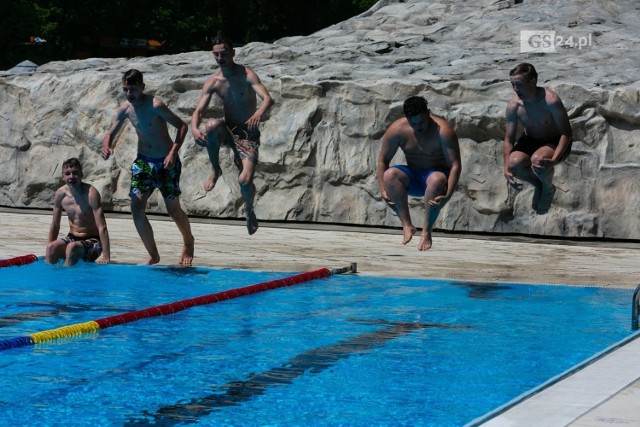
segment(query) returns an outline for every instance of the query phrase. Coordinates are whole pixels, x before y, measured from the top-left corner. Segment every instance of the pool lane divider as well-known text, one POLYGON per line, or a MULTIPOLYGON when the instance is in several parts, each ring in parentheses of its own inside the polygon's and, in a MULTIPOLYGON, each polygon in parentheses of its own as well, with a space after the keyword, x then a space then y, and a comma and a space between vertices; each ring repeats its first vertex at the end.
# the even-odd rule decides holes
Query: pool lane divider
POLYGON ((355 262, 349 266, 337 269, 324 268, 283 278, 239 288, 235 288, 215 293, 139 310, 132 311, 87 322, 67 326, 8 339, 0 340, 0 351, 47 342, 57 339, 72 337, 147 318, 156 317, 175 313, 192 307, 211 304, 282 287, 287 287, 314 280, 329 277, 336 274, 351 273, 357 273, 357 266, 355 262))
POLYGON ((38 257, 34 254, 26 254, 28 255, 18 256, 13 258, 5 259, 0 259, 0 268, 2 267, 19 266, 29 264, 34 262, 38 260, 38 257))

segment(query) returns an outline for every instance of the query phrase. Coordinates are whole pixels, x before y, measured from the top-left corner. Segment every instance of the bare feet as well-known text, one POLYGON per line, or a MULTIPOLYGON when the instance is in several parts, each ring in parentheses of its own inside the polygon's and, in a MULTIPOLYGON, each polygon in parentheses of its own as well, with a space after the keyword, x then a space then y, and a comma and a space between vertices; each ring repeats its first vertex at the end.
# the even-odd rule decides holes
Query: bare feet
POLYGON ((259 226, 257 218, 254 211, 251 211, 247 212, 246 220, 247 228, 249 235, 252 235, 258 230, 259 226))
POLYGON ((212 172, 208 180, 205 182, 204 187, 205 191, 209 192, 210 191, 214 188, 217 182, 218 178, 218 176, 216 172, 214 172, 216 171, 212 172))
POLYGON ((403 239, 402 244, 405 245, 409 242, 410 242, 413 236, 417 231, 417 229, 412 225, 408 226, 403 226, 403 239))
POLYGON ((195 240, 193 236, 189 242, 185 242, 182 251, 180 260, 179 265, 184 266, 191 266, 194 256, 194 244, 195 240))
POLYGON ((419 251, 425 251, 431 248, 432 246, 432 237, 430 232, 424 233, 424 231, 421 235, 421 237, 420 242, 418 247, 419 251))
POLYGON ((149 256, 149 258, 144 262, 139 265, 153 265, 159 263, 160 259, 160 258, 158 255, 157 257, 149 256))

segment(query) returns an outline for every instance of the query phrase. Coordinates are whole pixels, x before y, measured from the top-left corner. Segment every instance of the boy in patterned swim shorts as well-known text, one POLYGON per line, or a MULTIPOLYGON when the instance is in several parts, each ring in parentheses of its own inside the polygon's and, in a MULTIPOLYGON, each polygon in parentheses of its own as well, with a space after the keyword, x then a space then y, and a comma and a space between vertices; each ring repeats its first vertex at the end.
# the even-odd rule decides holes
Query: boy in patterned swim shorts
POLYGON ((270 94, 252 69, 234 62, 235 53, 231 40, 219 33, 213 41, 212 53, 219 67, 218 71, 205 82, 199 101, 191 120, 192 134, 197 145, 206 147, 212 166, 212 173, 204 185, 205 191, 211 191, 222 174, 219 162, 220 145, 229 145, 234 153, 234 161, 239 171, 238 181, 245 205, 248 234, 252 235, 257 231, 259 224, 254 211, 255 187, 253 182, 258 159, 260 140, 259 124, 263 115, 271 106, 273 102, 270 94), (202 117, 214 94, 218 95, 223 100, 224 119, 214 119, 207 122, 204 131, 200 129, 202 117), (257 97, 263 100, 257 106, 257 97))
POLYGON ((145 212, 148 200, 154 189, 158 188, 163 196, 168 213, 176 224, 183 237, 183 247, 179 263, 185 266, 191 266, 194 252, 194 238, 191 232, 189 218, 181 208, 179 198, 181 191, 179 185, 181 164, 178 153, 188 130, 187 125, 159 99, 153 96, 144 94, 143 74, 136 69, 125 72, 122 80, 124 93, 127 99, 119 108, 113 123, 102 143, 102 156, 106 161, 113 152, 113 141, 127 118, 135 128, 138 138, 138 155, 133 163, 130 195, 131 199, 131 210, 136 228, 150 257, 143 263, 149 265, 158 263, 160 259, 152 228, 145 212), (174 142, 170 138, 167 124, 174 126, 177 130, 174 142))
POLYGON ((50 228, 48 242, 46 250, 45 261, 51 264, 57 264, 59 259, 65 258, 65 266, 73 266, 81 259, 88 262, 96 261, 101 264, 110 263, 110 245, 109 236, 99 193, 95 187, 82 181, 83 176, 81 164, 77 158, 71 158, 64 162, 62 168, 62 176, 65 184, 56 191, 54 198, 53 218, 50 228), (66 237, 58 238, 61 218, 63 209, 66 213, 68 218, 70 230, 66 237), (102 258, 97 259, 102 253, 102 258))

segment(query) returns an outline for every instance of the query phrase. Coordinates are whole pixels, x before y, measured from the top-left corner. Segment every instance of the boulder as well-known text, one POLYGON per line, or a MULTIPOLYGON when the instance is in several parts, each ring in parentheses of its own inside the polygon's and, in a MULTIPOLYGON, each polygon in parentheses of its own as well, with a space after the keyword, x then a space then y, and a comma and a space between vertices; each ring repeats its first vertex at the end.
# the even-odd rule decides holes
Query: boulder
MULTIPOLYGON (((437 219, 436 229, 465 232, 512 233, 565 237, 640 239, 640 81, 637 23, 640 17, 637 0, 579 0, 563 3, 549 0, 409 1, 382 0, 365 13, 305 37, 286 37, 271 44, 251 43, 236 49, 236 62, 253 67, 276 101, 262 125, 261 157, 255 180, 257 191, 256 209, 259 219, 387 226, 399 226, 399 222, 381 199, 375 175, 377 153, 386 127, 402 115, 401 104, 409 95, 425 95, 434 113, 451 121, 460 139, 463 170, 458 188, 437 219), (503 175, 502 151, 506 105, 512 94, 507 73, 520 62, 532 62, 539 72, 539 84, 556 90, 568 110, 574 134, 573 149, 567 160, 556 167, 554 179, 557 191, 549 212, 542 216, 531 209, 532 188, 525 186, 519 193, 509 188, 503 175), (554 34, 555 52, 532 51, 524 32, 554 34)), ((61 183, 61 162, 72 156, 82 159, 86 180, 100 189, 107 211, 129 212, 130 167, 136 153, 136 134, 129 124, 119 133, 115 155, 106 162, 100 158, 101 141, 122 101, 121 73, 135 67, 144 73, 147 92, 159 97, 188 124, 205 81, 217 68, 209 51, 143 58, 89 59, 41 64, 32 75, 0 75, 0 155, 5 165, 0 171, 0 206, 51 208, 53 193, 61 183)), ((180 153, 183 164, 181 202, 188 215, 218 218, 244 218, 243 205, 230 152, 221 150, 223 176, 213 191, 207 194, 202 187, 211 170, 205 150, 194 144, 190 132, 180 153)), ((411 199, 412 216, 417 227, 422 225, 422 200, 411 199)), ((150 200, 149 212, 165 213, 161 197, 155 193, 150 200)), ((222 117, 221 101, 214 99, 205 118, 222 117)), ((401 163, 404 157, 397 155, 393 163, 401 163)))

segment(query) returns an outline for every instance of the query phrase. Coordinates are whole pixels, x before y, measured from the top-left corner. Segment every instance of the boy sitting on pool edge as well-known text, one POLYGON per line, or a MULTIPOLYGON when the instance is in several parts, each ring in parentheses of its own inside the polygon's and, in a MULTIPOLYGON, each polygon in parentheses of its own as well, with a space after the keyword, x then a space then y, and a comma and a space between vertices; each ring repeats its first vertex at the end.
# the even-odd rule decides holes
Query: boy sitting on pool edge
POLYGON ((65 266, 73 266, 81 259, 88 262, 96 261, 101 264, 110 263, 110 244, 108 231, 102 206, 100 193, 93 185, 82 182, 83 174, 81 164, 77 158, 71 158, 63 162, 62 169, 62 177, 65 184, 57 190, 54 196, 53 218, 50 226, 48 242, 46 249, 45 262, 56 265, 61 257, 65 259, 65 266), (63 209, 68 217, 70 230, 66 237, 58 238, 61 218, 63 209), (97 259, 102 253, 102 258, 97 259))

